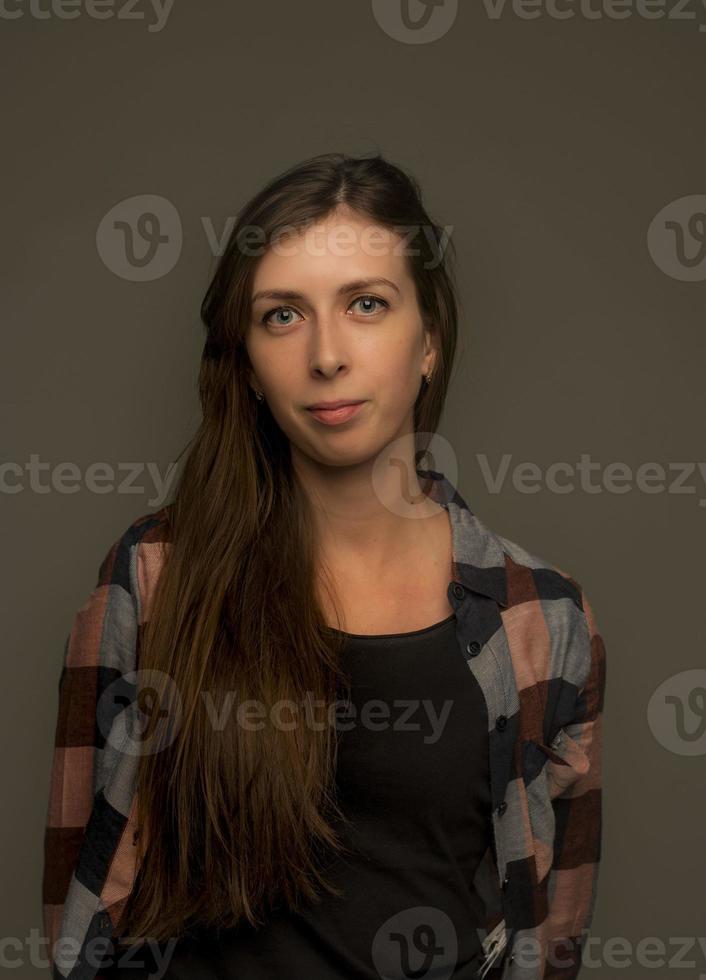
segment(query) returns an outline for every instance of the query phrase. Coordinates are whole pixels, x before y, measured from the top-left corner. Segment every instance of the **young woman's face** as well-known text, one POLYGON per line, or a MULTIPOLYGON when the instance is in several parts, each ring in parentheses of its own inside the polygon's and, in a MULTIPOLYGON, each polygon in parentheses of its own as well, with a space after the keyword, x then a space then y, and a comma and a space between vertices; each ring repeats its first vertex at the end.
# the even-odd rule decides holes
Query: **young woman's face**
POLYGON ((435 354, 429 332, 425 331, 401 237, 346 209, 268 249, 258 264, 253 285, 252 317, 245 342, 253 369, 252 386, 262 391, 275 420, 292 443, 292 448, 323 464, 351 465, 373 457, 394 439, 413 431, 413 408, 424 375, 432 369, 435 354), (351 416, 314 415, 310 405, 341 400, 362 402, 351 416))

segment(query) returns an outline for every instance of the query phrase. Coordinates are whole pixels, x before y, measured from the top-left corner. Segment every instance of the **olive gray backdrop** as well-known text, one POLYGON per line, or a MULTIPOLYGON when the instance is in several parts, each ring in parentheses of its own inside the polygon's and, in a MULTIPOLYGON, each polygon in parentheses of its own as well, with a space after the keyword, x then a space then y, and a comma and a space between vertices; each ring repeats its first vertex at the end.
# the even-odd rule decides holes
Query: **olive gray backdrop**
POLYGON ((31 941, 41 933, 42 848, 63 642, 110 545, 132 520, 163 505, 169 470, 200 418, 195 383, 203 340, 199 306, 220 246, 240 205, 270 177, 305 157, 324 151, 381 152, 419 178, 432 216, 453 230, 462 303, 460 350, 441 429, 460 488, 473 510, 493 529, 572 573, 590 596, 607 648, 603 858, 593 930, 594 977, 642 978, 648 970, 706 973, 706 922, 703 915, 706 698, 703 609, 706 484, 705 407, 706 185, 704 125, 706 13, 701 4, 627 0, 444 1, 428 8, 418 0, 237 4, 176 1, 171 5, 8 0, 0 14, 4 103, 3 206, 2 508, 4 652, 1 965, 18 978, 42 976, 31 941))

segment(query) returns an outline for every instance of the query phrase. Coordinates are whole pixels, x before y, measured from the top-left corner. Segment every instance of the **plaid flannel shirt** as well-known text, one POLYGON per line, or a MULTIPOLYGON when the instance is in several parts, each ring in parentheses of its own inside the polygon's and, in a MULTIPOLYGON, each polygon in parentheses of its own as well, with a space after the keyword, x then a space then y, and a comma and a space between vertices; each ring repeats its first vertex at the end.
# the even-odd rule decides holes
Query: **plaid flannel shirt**
MULTIPOLYGON (((604 644, 586 595, 573 577, 484 526, 442 473, 419 470, 420 477, 432 477, 430 496, 448 510, 453 539, 453 577, 447 593, 455 614, 459 652, 478 681, 487 703, 493 832, 474 883, 486 906, 485 939, 489 976, 512 980, 573 980, 581 966, 581 943, 588 934, 594 911, 601 846, 602 722, 606 667, 604 644), (489 944, 499 935, 501 957, 495 962, 489 944)), ((140 639, 167 546, 163 509, 135 520, 112 546, 101 565, 95 589, 78 612, 64 649, 44 846, 42 908, 53 980, 98 980, 116 950, 110 941, 137 874, 135 777, 139 753, 128 751, 126 734, 139 720, 137 704, 140 639)))

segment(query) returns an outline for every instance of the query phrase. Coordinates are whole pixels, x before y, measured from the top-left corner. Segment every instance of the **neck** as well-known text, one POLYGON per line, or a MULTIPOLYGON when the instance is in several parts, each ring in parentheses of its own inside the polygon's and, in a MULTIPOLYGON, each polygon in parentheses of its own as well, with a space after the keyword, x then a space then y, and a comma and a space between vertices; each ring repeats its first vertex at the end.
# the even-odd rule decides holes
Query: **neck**
POLYGON ((309 458, 298 456, 295 462, 297 474, 310 499, 318 544, 323 558, 335 567, 350 567, 363 562, 372 573, 423 549, 426 542, 435 538, 439 521, 445 520, 444 509, 425 495, 416 471, 412 454, 406 456, 396 451, 395 457, 382 466, 378 457, 352 466, 324 466, 309 458))

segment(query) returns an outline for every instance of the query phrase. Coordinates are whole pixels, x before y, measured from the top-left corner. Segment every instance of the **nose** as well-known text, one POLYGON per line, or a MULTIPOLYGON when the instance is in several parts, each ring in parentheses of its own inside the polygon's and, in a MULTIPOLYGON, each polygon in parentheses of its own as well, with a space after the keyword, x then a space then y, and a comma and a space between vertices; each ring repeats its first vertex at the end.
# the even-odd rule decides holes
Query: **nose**
POLYGON ((337 373, 345 372, 349 366, 349 359, 344 332, 336 322, 333 315, 324 314, 315 316, 311 331, 310 370, 313 376, 331 378, 337 373))

